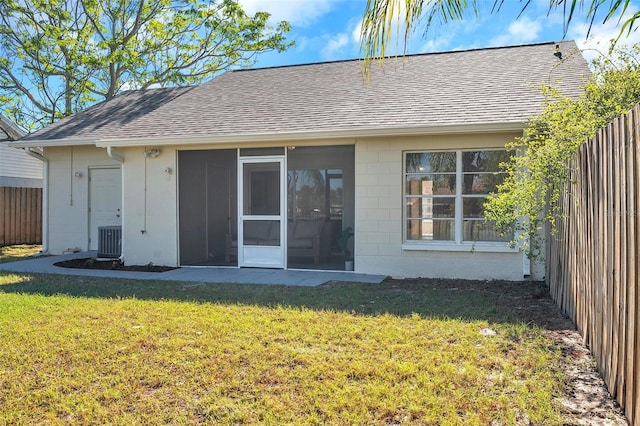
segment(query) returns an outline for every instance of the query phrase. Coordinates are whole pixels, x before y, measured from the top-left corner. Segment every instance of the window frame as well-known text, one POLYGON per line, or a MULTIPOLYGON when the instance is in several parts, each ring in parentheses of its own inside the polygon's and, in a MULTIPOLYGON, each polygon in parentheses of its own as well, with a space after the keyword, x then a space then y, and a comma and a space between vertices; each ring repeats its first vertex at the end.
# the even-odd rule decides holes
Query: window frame
POLYGON ((442 149, 426 150, 408 150, 402 152, 402 250, 420 250, 457 251, 486 252, 518 252, 519 248, 510 246, 506 241, 464 241, 464 222, 463 199, 468 198, 483 198, 487 196, 483 194, 472 195, 463 193, 463 178, 465 174, 463 167, 463 153, 481 151, 505 151, 504 147, 487 148, 442 149), (411 154, 441 153, 456 152, 455 187, 454 203, 455 207, 454 218, 454 240, 409 240, 407 236, 409 219, 408 200, 413 197, 407 193, 407 156, 411 154))

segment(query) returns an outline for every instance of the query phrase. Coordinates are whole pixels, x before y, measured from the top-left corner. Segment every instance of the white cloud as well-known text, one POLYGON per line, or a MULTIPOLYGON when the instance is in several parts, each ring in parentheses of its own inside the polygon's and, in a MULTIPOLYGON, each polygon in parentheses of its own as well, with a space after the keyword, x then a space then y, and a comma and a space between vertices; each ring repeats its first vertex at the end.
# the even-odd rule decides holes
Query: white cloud
POLYGON ((238 0, 239 3, 250 16, 257 12, 262 11, 270 13, 272 21, 277 22, 285 20, 291 24, 303 27, 311 25, 324 15, 332 10, 339 1, 339 0, 272 0, 238 0))
POLYGON ((345 30, 341 32, 333 34, 329 34, 325 33, 318 37, 313 38, 314 43, 308 43, 309 48, 314 45, 319 46, 320 57, 325 60, 351 59, 359 56, 360 43, 361 39, 360 35, 361 33, 362 19, 356 18, 352 18, 347 23, 345 30))
POLYGON ((431 38, 424 44, 419 52, 420 53, 441 52, 449 49, 451 42, 453 38, 453 33, 449 33, 449 35, 436 36, 431 38))
POLYGON ((510 24, 505 33, 504 33, 493 38, 488 43, 493 46, 500 46, 521 44, 535 41, 542 30, 542 24, 536 20, 532 20, 526 16, 522 16, 510 24))
POLYGON ((333 60, 341 58, 343 52, 345 48, 349 46, 351 40, 348 33, 340 33, 329 37, 329 39, 326 43, 324 47, 321 51, 321 57, 325 60, 333 60))
POLYGON ((360 45, 362 37, 361 38, 362 25, 363 21, 364 20, 360 19, 355 26, 351 34, 352 40, 356 44, 360 45))
POLYGON ((492 15, 474 17, 470 16, 460 21, 451 21, 433 28, 426 34, 418 31, 409 40, 408 52, 422 53, 439 52, 455 50, 464 50, 483 46, 480 39, 477 38, 477 33, 491 24, 487 21, 492 15))
POLYGON ((517 20, 510 25, 508 30, 510 36, 514 37, 519 40, 526 42, 531 41, 536 39, 542 28, 542 25, 537 21, 533 21, 527 17, 523 17, 517 20))

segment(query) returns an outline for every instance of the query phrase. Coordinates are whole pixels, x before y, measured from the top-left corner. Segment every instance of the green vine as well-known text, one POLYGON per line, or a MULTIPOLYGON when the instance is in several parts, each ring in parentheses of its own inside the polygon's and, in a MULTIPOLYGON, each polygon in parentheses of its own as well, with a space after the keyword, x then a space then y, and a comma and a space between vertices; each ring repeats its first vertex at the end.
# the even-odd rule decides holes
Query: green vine
POLYGON ((544 224, 548 225, 552 235, 556 230, 557 220, 562 217, 559 202, 562 198, 564 185, 571 173, 571 159, 581 144, 595 135, 598 130, 617 116, 627 113, 640 99, 640 45, 635 45, 630 48, 621 47, 609 50, 609 54, 592 62, 593 76, 585 86, 584 94, 577 99, 567 98, 557 91, 547 87, 543 88, 546 99, 544 111, 528 123, 523 136, 508 144, 506 148, 514 153, 510 161, 502 164, 506 174, 505 180, 489 198, 485 204, 486 218, 495 223, 498 230, 505 235, 513 234, 512 246, 519 245, 532 259, 542 259, 544 254, 544 224))

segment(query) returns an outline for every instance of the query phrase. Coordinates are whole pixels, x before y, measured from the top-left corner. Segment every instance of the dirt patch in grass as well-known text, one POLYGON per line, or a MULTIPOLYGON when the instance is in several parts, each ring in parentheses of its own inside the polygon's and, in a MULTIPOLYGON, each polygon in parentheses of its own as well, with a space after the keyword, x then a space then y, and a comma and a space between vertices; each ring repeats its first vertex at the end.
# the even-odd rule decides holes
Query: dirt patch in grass
POLYGON ((74 259, 58 262, 53 265, 66 268, 85 269, 114 270, 142 272, 158 272, 158 273, 176 269, 175 267, 163 266, 151 264, 143 265, 126 265, 118 260, 98 260, 94 258, 82 258, 78 259, 74 259))
POLYGON ((429 286, 435 289, 457 292, 470 292, 492 300, 496 307, 496 315, 508 315, 512 321, 519 321, 543 328, 545 336, 554 340, 562 350, 563 368, 567 377, 566 388, 561 399, 569 425, 627 425, 622 409, 610 395, 602 378, 597 369, 595 360, 588 348, 583 344, 583 340, 572 321, 562 313, 549 295, 549 291, 544 282, 475 281, 469 280, 426 279, 387 279, 381 284, 402 291, 407 291, 412 286, 429 286))

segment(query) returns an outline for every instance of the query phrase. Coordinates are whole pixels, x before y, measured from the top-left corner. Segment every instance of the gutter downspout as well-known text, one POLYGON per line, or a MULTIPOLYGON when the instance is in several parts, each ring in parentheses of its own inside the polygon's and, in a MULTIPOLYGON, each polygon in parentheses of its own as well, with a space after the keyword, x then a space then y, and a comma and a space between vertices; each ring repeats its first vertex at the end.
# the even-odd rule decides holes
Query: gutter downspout
POLYGON ((31 148, 24 148, 25 152, 32 157, 37 159, 43 162, 43 183, 42 206, 42 249, 40 254, 44 255, 49 254, 49 225, 48 221, 49 215, 48 216, 49 208, 48 210, 49 198, 49 185, 48 181, 49 171, 49 159, 41 152, 36 151, 31 148))
POLYGON ((121 163, 124 163, 124 157, 121 155, 116 153, 112 150, 112 146, 107 146, 106 149, 107 155, 111 158, 121 163))

